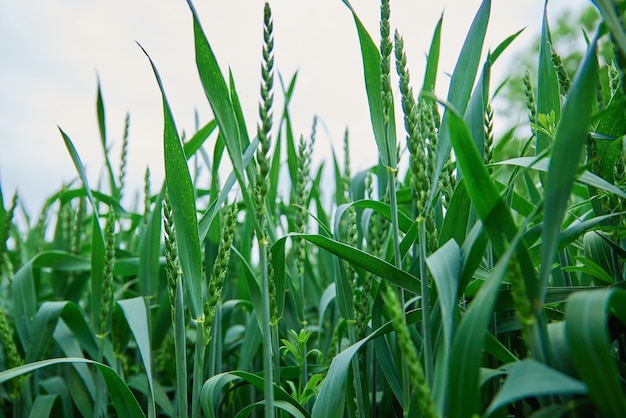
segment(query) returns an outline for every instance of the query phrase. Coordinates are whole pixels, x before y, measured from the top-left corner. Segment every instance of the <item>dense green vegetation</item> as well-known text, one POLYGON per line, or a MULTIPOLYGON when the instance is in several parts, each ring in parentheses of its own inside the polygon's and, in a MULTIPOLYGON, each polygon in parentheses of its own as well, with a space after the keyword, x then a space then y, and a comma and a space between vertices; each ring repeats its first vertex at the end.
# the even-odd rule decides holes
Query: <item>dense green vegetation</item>
POLYGON ((523 92, 512 99, 524 104, 530 124, 494 138, 494 88, 490 81, 491 67, 518 34, 506 39, 480 62, 492 2, 484 0, 475 16, 451 78, 447 99, 435 97, 442 22, 436 26, 422 83, 409 78, 401 34, 391 32, 389 0, 381 1, 380 45, 352 11, 359 39, 373 134, 381 163, 362 172, 350 172, 349 137, 344 142, 343 158, 315 168, 310 159, 317 131, 315 118, 310 133, 300 135, 291 129, 289 105, 297 80, 275 86, 273 23, 269 4, 264 11, 261 93, 257 132, 247 132, 233 77, 223 77, 191 1, 197 70, 215 118, 186 140, 177 128, 155 63, 150 62, 163 99, 165 183, 153 185, 147 170, 142 205, 124 203, 127 129, 119 169, 115 169, 109 152, 104 103, 98 88, 97 112, 106 165, 102 189, 92 189, 69 135, 59 132, 77 169, 79 180, 58 190, 45 202, 38 218, 23 224, 13 221, 20 202, 0 194, 0 343, 0 416, 172 416, 418 417, 593 416, 616 417, 626 414, 625 384, 626 370, 626 181, 623 137, 626 130, 624 74, 626 67, 625 2, 594 0, 602 21, 587 34, 588 49, 566 70, 544 18, 537 60, 539 69, 523 76, 523 92), (335 191, 330 207, 321 187, 324 170, 332 171, 335 191), (392 70, 398 75, 401 98, 393 99, 392 70), (284 95, 285 108, 273 108, 274 94, 284 95), (599 43, 615 57, 607 60, 597 52, 599 43), (211 173, 209 184, 196 177, 203 170, 211 173))

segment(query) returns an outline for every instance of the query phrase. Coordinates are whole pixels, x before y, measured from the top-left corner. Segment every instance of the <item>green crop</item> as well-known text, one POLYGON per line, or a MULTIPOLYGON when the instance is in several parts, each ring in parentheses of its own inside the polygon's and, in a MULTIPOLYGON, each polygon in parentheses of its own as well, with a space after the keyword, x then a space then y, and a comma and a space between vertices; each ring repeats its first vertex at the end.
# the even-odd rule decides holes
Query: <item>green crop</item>
POLYGON ((504 118, 491 79, 492 68, 519 32, 502 41, 484 57, 492 2, 481 1, 450 78, 447 98, 436 97, 442 21, 434 29, 422 84, 417 86, 407 67, 412 58, 399 31, 393 31, 393 8, 388 0, 380 1, 380 28, 366 28, 347 0, 342 0, 355 23, 378 164, 356 173, 351 169, 350 138, 346 129, 342 161, 333 151, 331 164, 315 166, 312 158, 320 125, 313 115, 311 133, 293 133, 289 103, 297 91, 295 74, 286 84, 274 64, 274 23, 269 3, 264 6, 261 59, 262 69, 258 115, 244 115, 232 75, 224 77, 191 0, 187 1, 193 16, 195 66, 214 116, 187 140, 177 127, 168 100, 156 63, 145 52, 162 99, 165 180, 156 189, 147 168, 140 203, 128 206, 127 169, 130 118, 126 118, 119 165, 110 160, 103 94, 99 83, 96 110, 105 160, 103 188, 92 188, 69 134, 59 131, 76 168, 80 186, 63 186, 46 201, 33 225, 14 220, 20 201, 0 196, 0 417, 54 416, 195 417, 293 416, 301 418, 438 417, 459 418, 521 416, 626 416, 626 231, 625 98, 626 16, 622 2, 593 1, 603 22, 591 33, 585 33, 588 46, 574 72, 552 38, 545 12, 535 70, 512 68, 510 74, 523 80, 512 109, 521 109, 520 126, 503 126, 516 118, 504 118), (246 117, 258 119, 255 136, 247 132, 246 117), (199 167, 211 174, 208 182, 197 175, 199 167), (274 108, 274 95, 280 95, 285 107, 274 108))

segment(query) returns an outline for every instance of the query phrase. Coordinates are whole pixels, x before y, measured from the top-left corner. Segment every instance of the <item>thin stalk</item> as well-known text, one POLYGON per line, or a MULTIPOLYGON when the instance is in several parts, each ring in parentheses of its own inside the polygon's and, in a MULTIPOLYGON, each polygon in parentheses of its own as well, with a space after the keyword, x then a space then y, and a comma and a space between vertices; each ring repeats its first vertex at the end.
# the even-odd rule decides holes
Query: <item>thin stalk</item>
MULTIPOLYGON (((96 388, 94 408, 94 417, 99 417, 106 416, 105 410, 106 392, 106 385, 104 379, 102 375, 98 373, 96 377, 96 388)), ((104 348, 105 336, 101 334, 97 335, 98 348, 98 352, 96 361, 102 363, 104 355, 104 348)))
POLYGON ((181 418, 188 418, 188 399, 187 380, 185 326, 182 279, 179 276, 176 282, 175 307, 174 318, 174 336, 176 367, 176 394, 177 416, 181 418))
MULTIPOLYGON (((389 186, 391 221, 391 233, 394 249, 394 263, 397 268, 401 268, 402 263, 400 249, 399 223, 398 218, 398 208, 395 187, 395 173, 390 172, 388 176, 389 186)), ((410 392, 409 371, 407 363, 401 362, 401 369, 403 392, 403 407, 404 411, 408 412, 410 401, 410 392)), ((405 303, 404 292, 402 288, 398 287, 397 290, 397 296, 401 307, 404 310, 405 303)))
MULTIPOLYGON (((259 260, 261 271, 262 305, 263 360, 264 378, 265 414, 265 418, 274 418, 274 413, 273 375, 273 348, 270 323, 270 298, 268 274, 268 243, 266 238, 259 239, 259 260)), ((261 225, 266 224, 263 220, 264 216, 261 215, 261 225)))
POLYGON ((427 383, 432 389, 434 372, 434 359, 432 347, 432 334, 430 318, 431 313, 430 306, 430 290, 428 284, 428 273, 426 263, 426 224, 425 220, 420 223, 419 230, 420 237, 419 248, 420 254, 419 259, 420 267, 422 311, 422 338, 424 362, 424 371, 427 383))
POLYGON ((279 336, 278 323, 273 320, 271 326, 271 332, 273 361, 273 365, 272 369, 273 373, 273 382, 280 382, 280 359, 279 336))
MULTIPOLYGON (((358 417, 365 417, 365 405, 363 397, 363 386, 361 383, 361 375, 359 363, 358 356, 353 356, 351 360, 352 364, 353 373, 354 379, 354 383, 356 398, 358 417)), ((349 339, 353 345, 356 341, 356 335, 354 323, 352 322, 348 328, 349 339)))
POLYGON ((261 93, 261 102, 259 109, 261 123, 257 128, 257 133, 259 144, 256 155, 258 170, 256 178, 256 206, 258 218, 258 231, 259 263, 261 275, 262 301, 262 310, 261 315, 263 342, 264 393, 265 397, 265 418, 274 418, 273 366, 278 370, 279 364, 277 355, 275 366, 273 362, 273 352, 278 353, 276 349, 278 343, 273 344, 270 310, 272 294, 269 277, 268 249, 269 245, 266 206, 265 202, 268 190, 270 167, 270 162, 268 156, 271 144, 270 136, 272 124, 271 112, 273 101, 272 89, 273 85, 273 25, 270 4, 266 2, 264 7, 263 38, 263 55, 261 93))
POLYGON ((193 380, 192 397, 192 418, 201 418, 201 413, 200 394, 204 380, 203 372, 204 370, 205 348, 206 348, 205 341, 204 325, 203 322, 197 322, 196 333, 196 342, 195 347, 193 380))

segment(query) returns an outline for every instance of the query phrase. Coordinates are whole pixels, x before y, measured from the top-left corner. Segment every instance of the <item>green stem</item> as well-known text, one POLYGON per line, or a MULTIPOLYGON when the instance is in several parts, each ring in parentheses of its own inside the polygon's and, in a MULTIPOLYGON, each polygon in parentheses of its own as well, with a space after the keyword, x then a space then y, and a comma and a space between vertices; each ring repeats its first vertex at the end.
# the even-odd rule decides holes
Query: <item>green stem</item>
POLYGON ((430 318, 431 314, 430 303, 430 290, 428 284, 428 273, 426 263, 426 249, 427 245, 426 238, 426 222, 422 221, 419 228, 420 240, 419 244, 420 250, 420 267, 422 310, 422 330, 424 365, 424 370, 426 381, 431 389, 433 384, 434 368, 433 366, 434 362, 432 346, 432 334, 430 318))
MULTIPOLYGON (((259 259, 261 271, 262 303, 262 313, 263 353, 264 383, 265 407, 265 418, 274 418, 273 370, 273 348, 270 323, 270 301, 268 271, 268 245, 266 237, 259 240, 259 259)), ((264 226, 264 221, 260 223, 264 226)))
MULTIPOLYGON (((389 193, 390 199, 391 225, 391 229, 394 248, 394 263, 396 268, 401 268, 402 264, 400 245, 398 210, 395 179, 395 170, 391 170, 388 174, 389 193)), ((405 412, 408 412, 410 401, 410 394, 409 371, 408 366, 405 362, 401 362, 401 368, 403 392, 403 408, 405 412)), ((405 300, 403 288, 398 287, 397 292, 398 300, 403 311, 405 306, 405 300)))
MULTIPOLYGON (((96 388, 94 408, 94 417, 106 416, 105 410, 106 404, 105 405, 106 397, 106 385, 104 379, 101 374, 98 373, 96 379, 96 388)), ((98 350, 97 361, 101 363, 103 362, 104 355, 104 351, 105 335, 97 335, 98 346, 98 350)))
MULTIPOLYGON (((301 380, 300 384, 302 389, 306 386, 308 379, 308 365, 307 346, 306 341, 303 345, 303 357, 301 375, 301 380)), ((305 314, 305 309, 304 286, 304 274, 299 272, 300 295, 301 297, 301 313, 302 329, 304 330, 306 325, 305 314)))
MULTIPOLYGON (((361 383, 361 377, 360 368, 358 360, 358 356, 353 356, 351 362, 352 360, 352 366, 354 379, 354 383, 356 398, 358 417, 365 417, 365 406, 363 398, 363 386, 361 383)), ((352 320, 349 325, 348 330, 349 338, 352 345, 356 342, 356 337, 355 326, 352 320)))
POLYGON ((175 308, 174 319, 174 336, 176 367, 176 392, 177 416, 181 418, 188 418, 187 371, 185 329, 182 280, 179 276, 176 282, 175 308))
POLYGON ((204 322, 196 322, 196 340, 194 360, 193 385, 192 394, 192 418, 201 418, 200 398, 200 394, 204 380, 203 372, 204 370, 205 348, 204 331, 204 322))

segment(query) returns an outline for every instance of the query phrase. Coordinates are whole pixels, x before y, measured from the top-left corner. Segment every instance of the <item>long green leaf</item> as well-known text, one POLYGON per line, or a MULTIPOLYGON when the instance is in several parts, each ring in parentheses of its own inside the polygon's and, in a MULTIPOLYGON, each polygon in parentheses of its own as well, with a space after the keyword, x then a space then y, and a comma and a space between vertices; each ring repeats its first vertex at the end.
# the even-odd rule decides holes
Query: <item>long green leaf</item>
MULTIPOLYGON (((518 230, 514 222, 510 211, 498 191, 483 163, 482 158, 474 145, 470 134, 460 115, 448 108, 450 133, 458 165, 465 179, 465 184, 472 203, 487 232, 496 255, 502 255, 507 246, 517 234, 518 230)), ((525 283, 529 293, 533 294, 538 285, 533 266, 527 248, 522 240, 517 249, 519 259, 525 283)))
POLYGON ((140 230, 141 239, 139 245, 139 265, 138 270, 139 288, 142 295, 148 297, 157 296, 154 294, 158 291, 159 271, 160 244, 162 217, 162 204, 166 187, 162 187, 160 192, 157 196, 154 206, 151 212, 145 216, 146 221, 140 230))
POLYGON ((109 148, 108 149, 106 126, 105 111, 100 81, 98 76, 97 83, 97 94, 96 107, 101 143, 103 151, 105 165, 109 179, 109 186, 113 196, 118 196, 119 191, 115 182, 115 178, 108 154, 109 148))
POLYGON ((553 151, 553 157, 550 161, 545 194, 544 227, 542 237, 542 246, 540 275, 541 285, 537 293, 529 293, 541 301, 544 297, 550 274, 557 244, 558 238, 572 188, 577 173, 591 118, 592 104, 596 94, 596 87, 598 76, 596 52, 596 42, 594 39, 583 62, 573 82, 566 102, 564 106, 562 118, 558 126, 553 151))
MULTIPOLYGON (((356 353, 364 347, 366 343, 392 331, 393 331, 392 323, 388 322, 379 327, 366 337, 347 348, 333 358, 328 372, 316 401, 313 407, 312 414, 312 418, 343 417, 346 398, 346 380, 352 363, 352 359, 356 353)), ((406 317, 407 326, 421 320, 421 310, 420 310, 415 310, 408 313, 406 317)), ((396 385, 399 389, 395 392, 398 399, 402 399, 402 389, 398 376, 396 385)))
MULTIPOLYGON (((289 237, 304 239, 332 253, 354 265, 356 267, 370 272, 395 285, 415 294, 420 294, 420 284, 419 279, 407 272, 394 266, 389 263, 363 251, 348 245, 324 236, 312 234, 290 234, 289 237)), ((288 238, 284 237, 281 240, 288 238)))
POLYGON ((103 289, 102 285, 105 263, 105 249, 104 236, 99 222, 98 209, 94 198, 91 192, 84 167, 76 149, 70 139, 60 127, 59 129, 80 178, 84 189, 92 208, 92 232, 91 265, 91 292, 90 297, 92 317, 92 324, 95 328, 99 327, 102 293, 103 289))
POLYGON ((0 384, 24 374, 30 373, 45 367, 61 364, 72 363, 82 363, 95 365, 102 374, 107 385, 108 391, 114 406, 119 417, 126 417, 130 418, 145 417, 137 401, 126 384, 115 371, 108 366, 88 359, 80 358, 55 358, 31 363, 21 366, 0 372, 0 384))
MULTIPOLYGON (((49 394, 50 395, 42 394, 35 399, 35 401, 32 406, 29 417, 38 418, 50 417, 54 410, 54 406, 61 403, 56 401, 60 399, 59 395, 53 394, 55 395, 49 394)), ((58 411, 55 412, 58 414, 58 411)))
MULTIPOLYGON (((537 114, 549 115, 554 112, 557 122, 560 118, 560 89, 556 72, 553 64, 551 51, 552 43, 547 15, 548 0, 544 4, 543 22, 540 43, 538 71, 537 114)), ((540 154, 550 146, 550 137, 540 130, 536 130, 536 144, 535 148, 536 154, 540 154)))
MULTIPOLYGON (((240 371, 232 371, 213 376, 206 381, 202 389, 201 396, 201 400, 204 413, 210 418, 216 417, 215 412, 216 401, 219 394, 225 385, 239 380, 243 380, 251 384, 261 390, 264 388, 264 381, 263 377, 248 372, 240 371)), ((284 402, 292 407, 305 417, 309 417, 308 412, 290 395, 281 387, 274 385, 274 396, 277 401, 284 402)))
POLYGON ((149 387, 149 417, 155 417, 154 390, 152 371, 151 347, 148 320, 149 320, 145 302, 142 297, 136 297, 131 299, 127 299, 116 301, 122 311, 135 340, 143 363, 146 374, 149 387))
POLYGON ((201 280, 202 276, 202 262, 197 219, 194 189, 182 144, 177 131, 173 117, 160 76, 152 60, 144 50, 152 68, 162 96, 164 119, 164 131, 163 135, 166 185, 172 208, 172 213, 174 220, 176 237, 179 253, 184 288, 192 318, 197 319, 203 314, 201 280))
POLYGON ((572 361, 581 378, 587 385, 591 399, 602 415, 607 417, 620 416, 626 411, 626 399, 623 392, 619 374, 612 353, 608 325, 608 316, 611 312, 621 321, 622 325, 626 325, 626 292, 616 288, 605 288, 597 290, 583 291, 573 294, 568 301, 565 312, 566 320, 565 330, 572 361))
MULTIPOLYGON (((466 37, 451 79, 447 101, 453 105, 461 114, 465 113, 477 73, 491 9, 491 0, 483 0, 466 37)), ((452 146, 451 139, 452 134, 448 125, 448 110, 446 110, 443 117, 435 153, 435 169, 430 188, 430 201, 438 190, 438 180, 445 163, 449 158, 452 146)))
MULTIPOLYGON (((602 178, 588 171, 584 171, 575 177, 578 182, 612 193, 623 198, 626 198, 626 193, 614 185, 608 182, 602 178)), ((551 162, 551 158, 542 158, 538 160, 536 157, 518 157, 493 163, 497 165, 509 165, 530 168, 542 172, 548 172, 551 162)))
POLYGON ((443 13, 435 28, 431 42, 427 60, 422 91, 427 92, 434 93, 435 89, 439 60, 441 39, 441 29, 443 21, 443 13))
POLYGON ((587 393, 587 386, 583 383, 574 379, 532 359, 527 359, 513 364, 506 380, 502 388, 498 393, 489 406, 486 412, 486 416, 490 416, 497 410, 503 406, 518 400, 524 399, 530 397, 540 397, 550 395, 577 395, 587 393))
POLYGON ((392 116, 394 111, 390 110, 388 128, 390 132, 386 132, 385 123, 383 115, 382 89, 381 78, 381 58, 378 49, 348 0, 342 0, 352 14, 357 29, 362 59, 366 91, 367 95, 371 121, 375 139, 379 153, 379 157, 383 165, 394 168, 397 166, 397 156, 395 132, 395 121, 392 116))
POLYGON ((25 361, 28 363, 41 359, 49 346, 59 318, 63 317, 68 325, 72 330, 76 338, 86 350, 95 355, 97 349, 93 336, 84 320, 84 313, 77 305, 72 302, 64 301, 47 301, 41 305, 34 319, 32 328, 37 331, 32 333, 30 340, 28 349, 26 350, 25 361))
POLYGON ((33 329, 33 324, 37 311, 37 304, 35 284, 33 277, 33 264, 31 260, 21 267, 15 274, 11 287, 11 295, 13 300, 13 304, 15 327, 20 341, 24 350, 28 349, 33 329))
MULTIPOLYGON (((239 184, 244 200, 249 207, 254 207, 246 182, 244 169, 248 165, 242 160, 243 149, 246 145, 242 139, 237 117, 226 82, 221 72, 219 65, 201 26, 199 18, 191 0, 186 0, 193 15, 193 23, 196 63, 201 82, 210 105, 219 127, 220 134, 224 141, 233 166, 233 170, 239 184)), ((234 98, 237 92, 232 92, 234 98)))
POLYGON ((453 345, 449 379, 450 389, 450 397, 447 405, 449 413, 441 415, 453 418, 468 418, 480 412, 480 369, 487 328, 491 320, 500 285, 516 248, 517 243, 515 239, 511 245, 502 256, 491 273, 490 278, 481 288, 477 296, 470 305, 467 312, 460 325, 456 334, 453 345))
POLYGON ((449 384, 448 379, 449 375, 450 357, 454 332, 454 323, 457 306, 457 287, 462 265, 462 258, 461 249, 455 241, 450 240, 425 260, 432 274, 433 280, 437 288, 438 299, 441 316, 442 346, 439 351, 435 371, 435 377, 433 395, 440 414, 444 412, 449 384))

